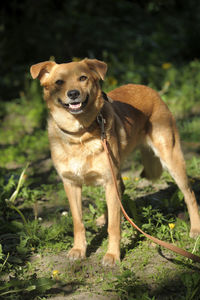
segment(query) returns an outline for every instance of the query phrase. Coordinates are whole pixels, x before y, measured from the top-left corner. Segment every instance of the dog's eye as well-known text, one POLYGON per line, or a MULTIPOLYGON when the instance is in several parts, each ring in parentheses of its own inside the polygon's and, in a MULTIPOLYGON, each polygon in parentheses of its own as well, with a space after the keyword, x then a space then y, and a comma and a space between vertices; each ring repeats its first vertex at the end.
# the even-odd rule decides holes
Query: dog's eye
POLYGON ((62 80, 57 80, 55 83, 58 85, 61 85, 65 82, 62 80))
POLYGON ((79 77, 79 81, 83 81, 87 80, 87 76, 83 75, 79 77))

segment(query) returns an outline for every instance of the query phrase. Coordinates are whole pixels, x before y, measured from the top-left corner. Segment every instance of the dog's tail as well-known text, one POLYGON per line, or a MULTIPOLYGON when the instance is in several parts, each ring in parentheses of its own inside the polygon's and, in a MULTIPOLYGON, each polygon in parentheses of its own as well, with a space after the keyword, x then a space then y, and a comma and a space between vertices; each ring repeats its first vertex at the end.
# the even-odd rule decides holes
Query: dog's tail
POLYGON ((144 167, 143 172, 142 170, 141 176, 153 181, 157 179, 161 176, 163 168, 161 163, 159 157, 157 157, 151 148, 147 146, 143 146, 140 150, 141 151, 142 163, 144 167))

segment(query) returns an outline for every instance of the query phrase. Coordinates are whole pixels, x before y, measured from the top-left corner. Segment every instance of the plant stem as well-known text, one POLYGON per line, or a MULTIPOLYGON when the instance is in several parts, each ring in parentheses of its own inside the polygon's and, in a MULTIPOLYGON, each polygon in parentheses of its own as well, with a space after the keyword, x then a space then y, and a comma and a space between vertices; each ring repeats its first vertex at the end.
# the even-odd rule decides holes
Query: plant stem
POLYGON ((195 253, 196 251, 196 247, 198 243, 198 241, 200 237, 199 235, 195 242, 194 249, 193 247, 192 253, 195 253))
POLYGON ((173 245, 174 244, 173 233, 171 229, 170 230, 170 234, 173 245))
POLYGON ((10 205, 10 208, 16 210, 17 212, 21 217, 25 225, 27 225, 27 222, 23 214, 16 206, 12 205, 10 205))

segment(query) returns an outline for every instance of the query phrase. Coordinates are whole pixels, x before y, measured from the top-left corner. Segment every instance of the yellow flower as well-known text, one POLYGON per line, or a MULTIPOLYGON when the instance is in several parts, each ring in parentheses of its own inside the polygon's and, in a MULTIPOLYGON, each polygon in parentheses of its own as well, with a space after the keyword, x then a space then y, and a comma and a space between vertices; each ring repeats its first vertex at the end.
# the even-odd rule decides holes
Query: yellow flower
POLYGON ((24 174, 23 176, 23 180, 26 180, 28 176, 26 175, 28 174, 24 174))
POLYGON ((112 76, 108 76, 110 77, 107 77, 107 81, 108 85, 111 85, 116 86, 118 82, 117 79, 112 76))
POLYGON ((58 277, 59 273, 59 271, 57 270, 53 270, 52 273, 53 278, 54 278, 58 277))
POLYGON ((173 230, 175 226, 175 225, 176 224, 172 223, 167 224, 169 225, 170 230, 173 230))
POLYGON ((136 181, 139 181, 139 178, 137 177, 136 176, 134 180, 136 181))
POLYGON ((49 60, 51 61, 55 61, 55 57, 54 56, 50 56, 49 60))
POLYGON ((172 67, 172 64, 168 62, 162 64, 162 69, 167 70, 172 67))
POLYGON ((125 176, 123 176, 122 179, 125 180, 129 180, 129 177, 125 176))
POLYGON ((74 57, 72 59, 73 62, 79 62, 81 59, 82 58, 74 57))

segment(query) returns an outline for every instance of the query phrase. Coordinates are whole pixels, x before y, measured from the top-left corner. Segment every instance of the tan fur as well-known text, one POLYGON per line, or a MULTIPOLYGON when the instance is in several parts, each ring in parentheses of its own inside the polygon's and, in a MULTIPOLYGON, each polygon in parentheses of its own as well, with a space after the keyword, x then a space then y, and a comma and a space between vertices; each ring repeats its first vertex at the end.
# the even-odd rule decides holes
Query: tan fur
POLYGON ((109 239, 108 250, 103 259, 104 265, 113 266, 120 257, 120 209, 106 156, 101 143, 101 132, 96 119, 100 111, 106 122, 105 127, 106 135, 112 155, 113 165, 118 182, 119 189, 121 189, 121 182, 120 167, 122 162, 135 147, 141 147, 142 157, 144 165, 144 176, 154 179, 160 176, 163 167, 167 168, 183 193, 187 204, 191 223, 190 236, 197 236, 200 232, 200 219, 196 199, 189 186, 185 168, 185 164, 180 146, 179 136, 174 119, 164 102, 160 98, 157 92, 146 86, 130 84, 123 86, 111 91, 108 95, 113 101, 105 101, 100 90, 99 80, 104 79, 107 69, 106 63, 96 60, 85 59, 79 62, 60 64, 52 62, 44 62, 31 66, 31 73, 33 78, 39 78, 44 89, 44 98, 49 109, 48 132, 53 161, 58 173, 63 181, 65 190, 68 198, 72 214, 74 227, 74 245, 68 255, 70 259, 77 259, 85 257, 86 247, 85 229, 82 221, 81 190, 83 184, 92 185, 103 185, 105 189, 108 212, 108 229, 109 239), (78 91, 77 99, 71 99, 69 95, 71 91, 78 91), (80 105, 80 112, 76 105, 80 105), (83 104, 87 106, 82 109, 83 104))

